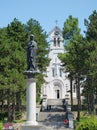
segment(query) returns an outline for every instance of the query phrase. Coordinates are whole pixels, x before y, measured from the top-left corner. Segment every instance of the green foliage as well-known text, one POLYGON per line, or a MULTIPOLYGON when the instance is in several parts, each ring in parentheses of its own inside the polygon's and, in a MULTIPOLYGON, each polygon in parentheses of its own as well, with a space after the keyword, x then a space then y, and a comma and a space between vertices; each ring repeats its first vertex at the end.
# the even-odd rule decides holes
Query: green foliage
POLYGON ((96 81, 97 77, 97 13, 95 9, 92 14, 89 17, 87 21, 85 18, 85 25, 87 29, 85 32, 86 36, 85 41, 87 46, 86 50, 87 49, 88 56, 85 61, 86 71, 86 75, 87 79, 85 83, 84 84, 84 95, 86 98, 87 103, 88 107, 88 111, 91 113, 93 113, 94 109, 93 111, 94 107, 94 93, 96 93, 97 91, 97 79, 96 81))
POLYGON ((76 18, 74 18, 70 15, 66 21, 64 23, 63 32, 63 36, 65 40, 69 40, 73 38, 75 36, 73 35, 78 35, 80 33, 80 29, 78 27, 78 19, 76 18))
POLYGON ((92 39, 97 41, 97 12, 95 9, 92 14, 89 16, 88 21, 86 18, 84 22, 87 29, 85 32, 87 40, 91 41, 90 40, 92 39))
POLYGON ((0 112, 0 120, 2 120, 3 122, 4 118, 5 118, 9 115, 8 114, 7 112, 0 112))
POLYGON ((0 130, 3 130, 3 125, 4 124, 0 123, 0 130))
POLYGON ((60 54, 59 57, 61 60, 66 71, 73 75, 73 77, 76 77, 76 74, 83 75, 87 78, 86 79, 83 85, 84 89, 83 92, 84 96, 86 96, 87 103, 88 107, 88 110, 92 110, 93 112, 94 106, 94 93, 97 93, 97 13, 95 9, 91 15, 90 15, 88 20, 85 19, 85 25, 87 30, 85 32, 85 37, 84 37, 80 34, 80 30, 78 27, 78 19, 71 16, 69 16, 69 17, 64 24, 63 33, 64 38, 66 43, 65 42, 65 47, 66 53, 64 54, 60 54))
POLYGON ((43 84, 45 82, 43 76, 43 74, 40 74, 36 76, 36 79, 38 79, 36 83, 37 88, 36 93, 37 93, 36 98, 36 102, 40 102, 40 98, 41 94, 40 96, 41 92, 41 84, 43 84))
POLYGON ((8 24, 7 28, 7 32, 8 38, 12 39, 13 41, 20 42, 20 43, 24 48, 25 43, 27 40, 27 35, 28 37, 27 32, 25 28, 24 24, 21 23, 18 19, 14 18, 14 20, 9 24, 8 24))
POLYGON ((95 76, 93 77, 97 76, 97 12, 94 10, 92 14, 90 15, 88 20, 85 19, 85 26, 87 27, 87 31, 85 32, 86 36, 87 43, 88 57, 86 61, 86 65, 87 65, 89 71, 87 71, 88 73, 88 75, 95 76))
MULTIPOLYGON (((66 42, 65 44, 65 48, 66 52, 63 54, 59 54, 59 58, 62 62, 63 63, 63 67, 65 70, 65 71, 69 73, 68 79, 69 77, 70 81, 71 81, 70 84, 72 81, 73 78, 74 82, 76 82, 76 86, 78 98, 77 97, 78 105, 78 110, 77 119, 80 120, 80 108, 81 104, 80 106, 81 101, 79 100, 81 100, 80 95, 80 82, 82 78, 80 77, 85 74, 85 62, 87 55, 86 46, 86 42, 85 44, 83 36, 80 34, 80 30, 78 26, 78 19, 74 18, 71 16, 69 16, 69 17, 64 24, 63 32, 63 36, 64 36, 66 42)), ((72 85, 70 87, 71 91, 70 90, 71 96, 71 100, 72 98, 72 85)))
POLYGON ((15 114, 16 118, 14 119, 18 120, 21 119, 22 115, 22 112, 15 111, 17 112, 15 114))
POLYGON ((63 33, 66 43, 65 46, 66 53, 62 54, 59 54, 59 57, 63 63, 66 69, 66 71, 67 71, 74 74, 75 72, 75 74, 78 73, 82 73, 82 72, 84 65, 86 52, 85 51, 85 45, 82 35, 80 34, 80 30, 78 26, 78 19, 74 18, 71 16, 69 16, 69 17, 64 24, 63 33))
POLYGON ((91 116, 93 117, 88 117, 82 120, 81 121, 77 127, 76 130, 97 130, 97 117, 91 116))
POLYGON ((35 38, 35 42, 36 41, 38 45, 37 58, 37 67, 41 72, 42 73, 38 76, 37 74, 38 83, 37 81, 37 101, 39 101, 41 86, 42 85, 44 81, 43 77, 43 73, 46 69, 47 64, 48 66, 49 61, 47 57, 48 52, 48 44, 46 40, 47 36, 46 34, 40 25, 38 21, 31 19, 26 23, 28 24, 22 24, 19 20, 15 18, 7 27, 0 29, 0 74, 0 101, 2 101, 2 104, 4 104, 3 102, 6 100, 8 104, 8 110, 6 111, 10 111, 13 113, 9 113, 8 117, 8 119, 10 115, 14 115, 15 110, 11 110, 11 107, 9 107, 12 103, 12 107, 15 109, 14 103, 15 104, 17 104, 18 111, 20 111, 20 107, 22 100, 25 100, 25 96, 26 92, 25 93, 26 85, 25 78, 26 78, 23 74, 23 72, 27 69, 26 52, 26 47, 27 43, 29 40, 29 36, 31 33, 34 34, 35 38))

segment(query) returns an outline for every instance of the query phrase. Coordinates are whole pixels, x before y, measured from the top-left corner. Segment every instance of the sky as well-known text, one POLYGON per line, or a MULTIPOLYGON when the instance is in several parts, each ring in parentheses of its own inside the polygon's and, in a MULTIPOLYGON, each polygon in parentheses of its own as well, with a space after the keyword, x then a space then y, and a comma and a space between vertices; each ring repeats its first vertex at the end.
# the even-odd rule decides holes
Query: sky
POLYGON ((79 28, 81 28, 81 30, 82 34, 85 29, 86 29, 84 25, 84 19, 88 19, 88 18, 93 12, 95 9, 97 12, 97 0, 0 0, 0 28, 5 27, 12 22, 14 18, 16 18, 23 23, 26 24, 27 21, 32 18, 38 21, 44 30, 48 33, 54 28, 56 24, 56 20, 58 21, 57 24, 57 25, 60 29, 64 29, 63 28, 64 23, 69 16, 70 15, 71 15, 75 18, 78 18, 79 22, 79 28))

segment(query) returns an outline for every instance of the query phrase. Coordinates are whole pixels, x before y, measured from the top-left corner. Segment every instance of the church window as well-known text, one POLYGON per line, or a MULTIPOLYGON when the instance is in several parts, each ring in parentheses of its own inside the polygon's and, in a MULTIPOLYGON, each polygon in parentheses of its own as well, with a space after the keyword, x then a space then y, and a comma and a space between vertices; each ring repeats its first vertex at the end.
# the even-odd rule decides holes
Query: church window
POLYGON ((56 72, 55 68, 52 68, 52 76, 55 77, 56 72))
POLYGON ((60 48, 60 38, 58 38, 58 45, 60 48))
POLYGON ((62 67, 61 69, 60 67, 59 72, 60 77, 62 77, 62 67))
POLYGON ((76 90, 76 85, 74 85, 73 87, 73 91, 75 94, 76 90))
POLYGON ((56 46, 56 38, 54 38, 54 46, 56 46))
POLYGON ((57 99, 59 99, 59 90, 57 90, 57 99))
POLYGON ((66 83, 66 93, 68 90, 68 85, 66 83))

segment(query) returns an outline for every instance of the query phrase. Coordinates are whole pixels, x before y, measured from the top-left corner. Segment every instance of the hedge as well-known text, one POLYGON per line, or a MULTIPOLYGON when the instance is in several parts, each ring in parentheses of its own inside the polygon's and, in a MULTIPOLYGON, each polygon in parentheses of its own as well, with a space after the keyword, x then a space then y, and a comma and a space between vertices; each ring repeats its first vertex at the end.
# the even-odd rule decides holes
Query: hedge
POLYGON ((76 130, 97 130, 97 117, 93 116, 89 117, 88 117, 82 120, 77 127, 76 130))

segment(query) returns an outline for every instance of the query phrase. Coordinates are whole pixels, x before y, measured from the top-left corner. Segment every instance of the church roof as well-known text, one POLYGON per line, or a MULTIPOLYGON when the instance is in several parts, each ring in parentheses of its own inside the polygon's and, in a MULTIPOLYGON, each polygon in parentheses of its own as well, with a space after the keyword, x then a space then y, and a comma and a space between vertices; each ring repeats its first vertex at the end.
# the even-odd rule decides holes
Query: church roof
POLYGON ((61 35, 62 33, 61 29, 57 26, 55 26, 49 33, 49 35, 53 33, 54 32, 59 32, 61 35))

